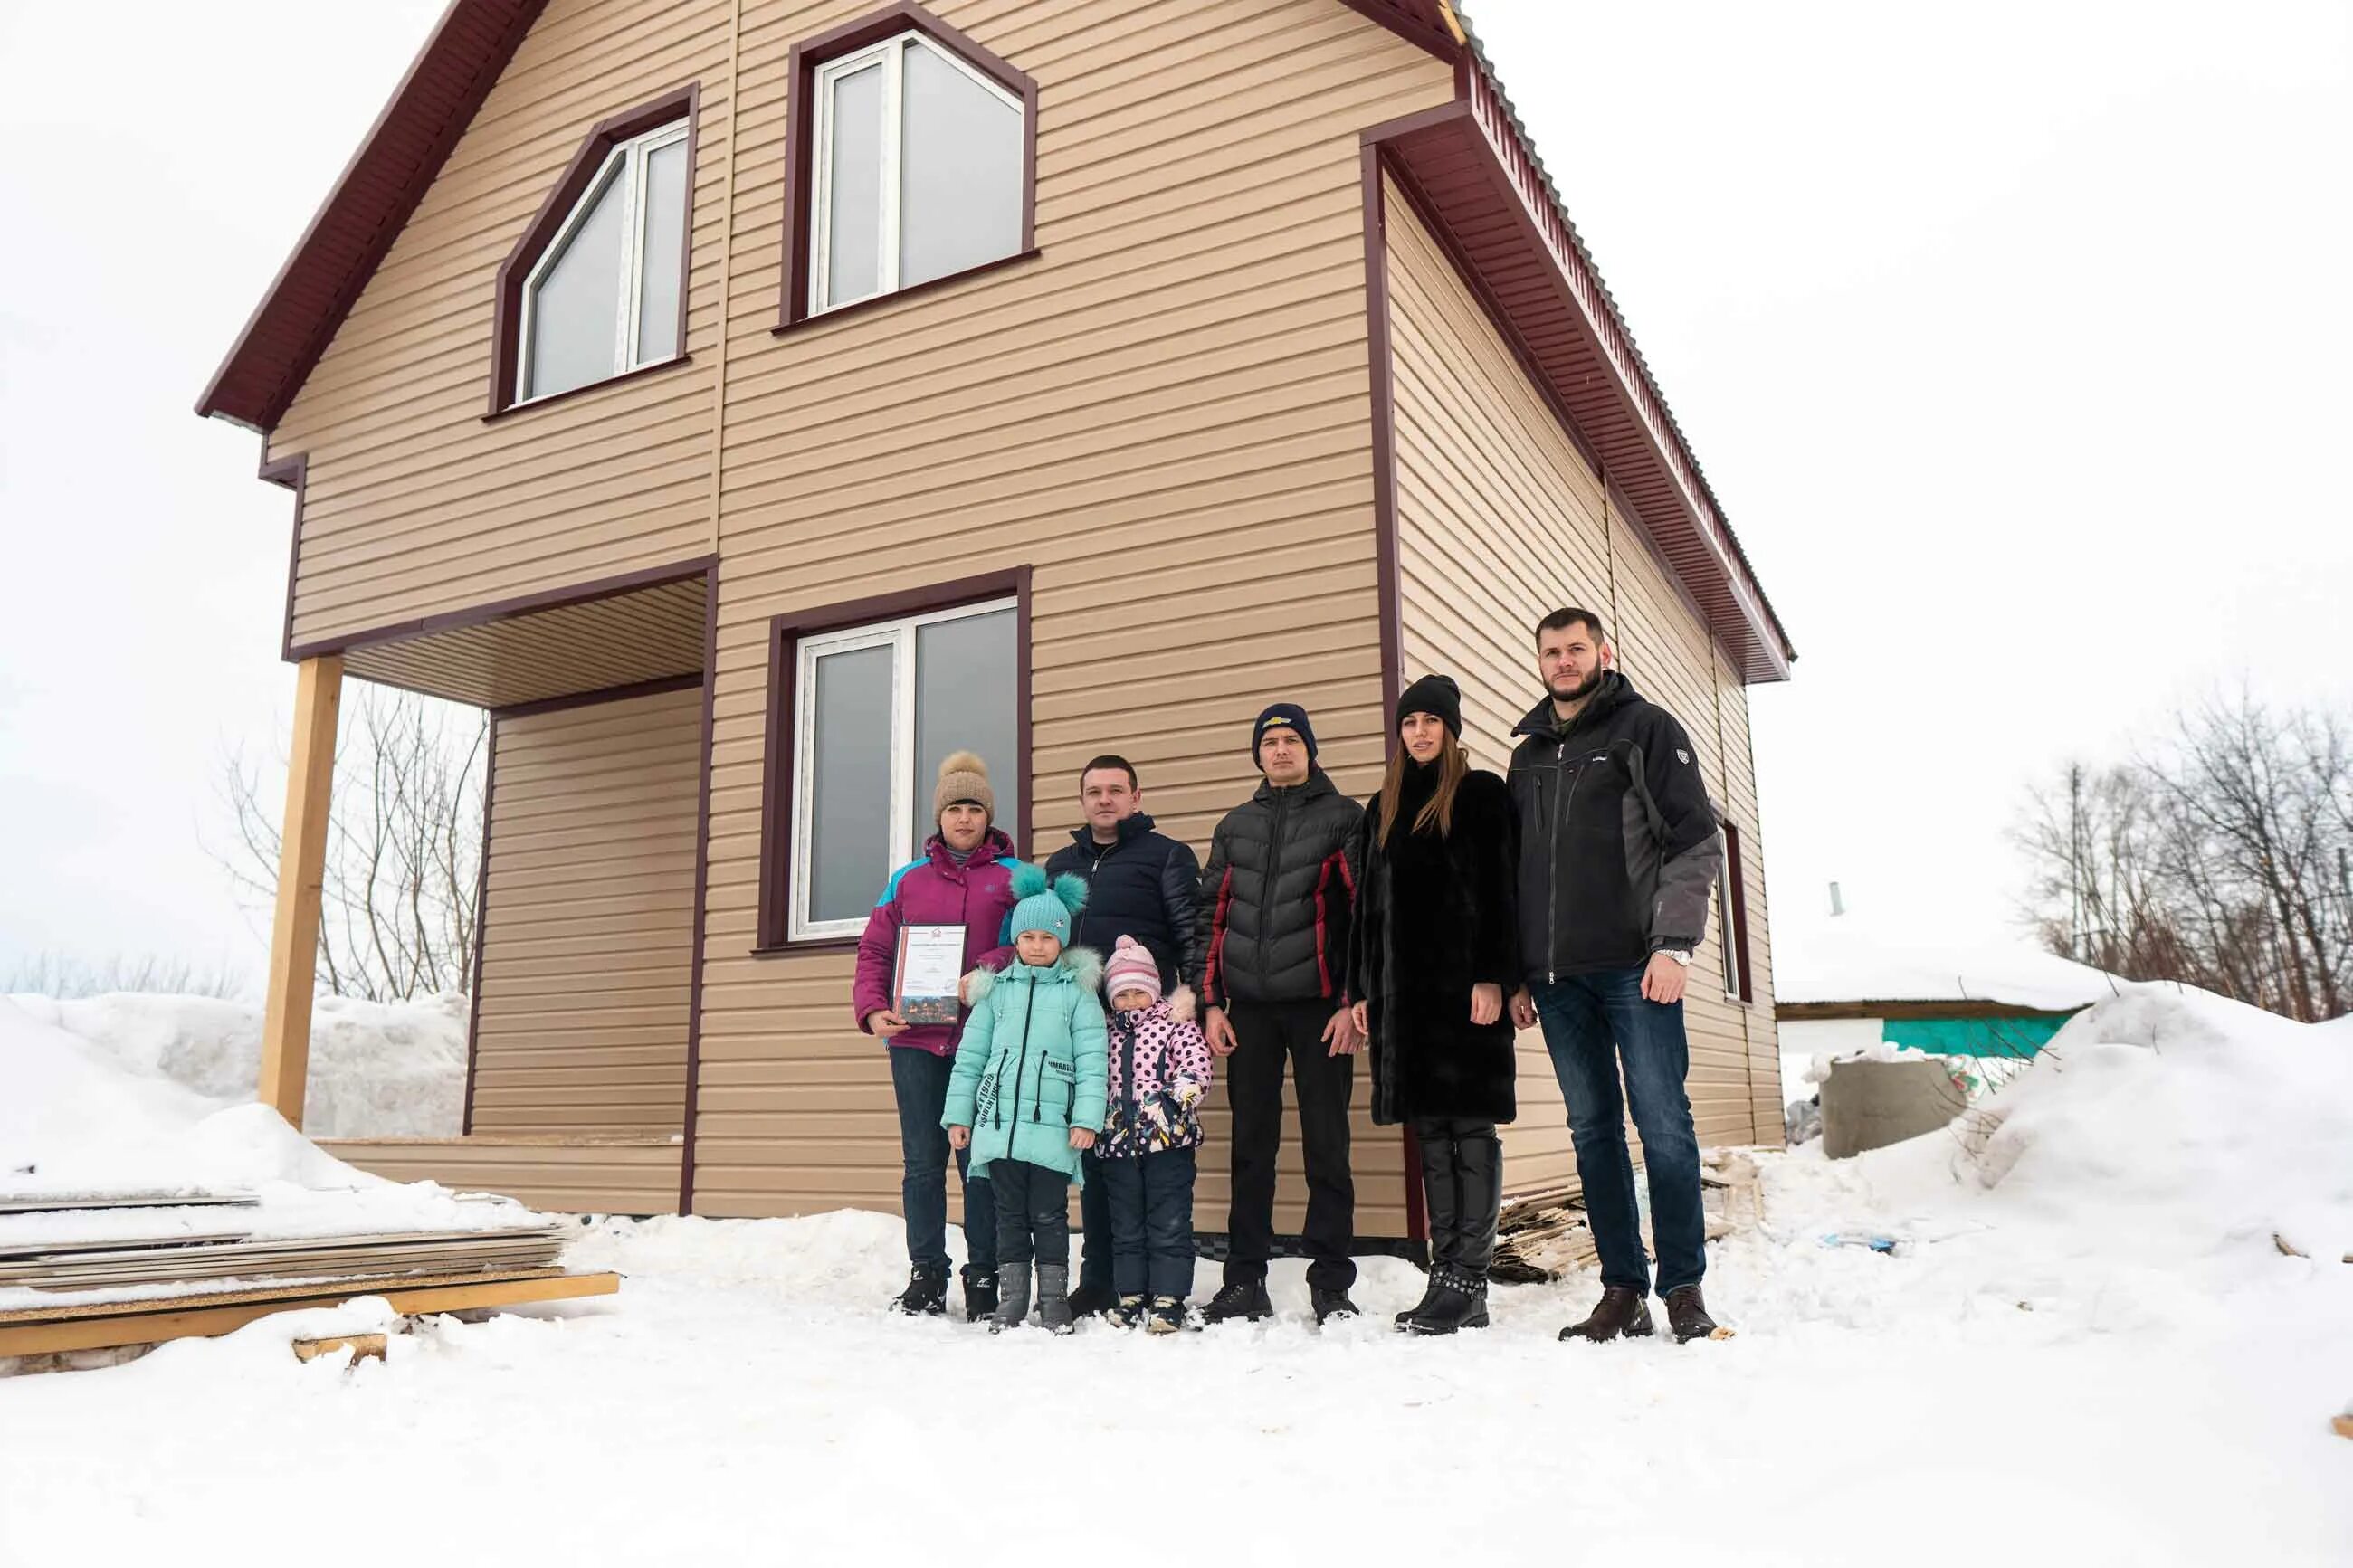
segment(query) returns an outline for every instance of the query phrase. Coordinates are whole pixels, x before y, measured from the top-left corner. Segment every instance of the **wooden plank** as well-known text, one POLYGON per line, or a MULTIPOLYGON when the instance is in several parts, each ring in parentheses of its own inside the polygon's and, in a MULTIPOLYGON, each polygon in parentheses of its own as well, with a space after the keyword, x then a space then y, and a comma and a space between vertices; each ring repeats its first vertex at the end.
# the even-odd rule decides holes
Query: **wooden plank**
POLYGON ((350 1352, 348 1364, 354 1365, 363 1359, 385 1360, 388 1342, 387 1335, 380 1331, 345 1336, 296 1339, 291 1342, 293 1352, 299 1361, 307 1363, 322 1355, 346 1351, 350 1352))
POLYGON ((299 667, 294 720, 257 1098, 280 1113, 296 1129, 302 1125, 325 854, 337 734, 343 661, 339 654, 304 659, 299 667))
POLYGON ((259 1200, 250 1194, 181 1194, 149 1193, 127 1194, 86 1194, 0 1198, 0 1215, 88 1210, 216 1205, 254 1205, 259 1200))
POLYGON ((569 1274, 549 1271, 524 1277, 457 1277, 445 1281, 352 1280, 322 1288, 242 1293, 247 1299, 233 1300, 186 1298, 44 1313, 0 1312, 0 1358, 222 1335, 274 1313, 302 1308, 337 1305, 359 1296, 381 1295, 403 1316, 469 1310, 617 1293, 620 1279, 613 1273, 569 1274))

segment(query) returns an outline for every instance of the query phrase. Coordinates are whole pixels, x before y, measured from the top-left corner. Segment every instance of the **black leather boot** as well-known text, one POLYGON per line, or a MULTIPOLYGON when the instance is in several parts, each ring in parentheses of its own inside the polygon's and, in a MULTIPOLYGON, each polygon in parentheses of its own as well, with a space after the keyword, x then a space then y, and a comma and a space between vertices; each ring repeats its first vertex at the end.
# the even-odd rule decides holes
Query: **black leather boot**
POLYGON ((977 1322, 993 1317, 998 1305, 998 1282, 995 1270, 983 1270, 967 1266, 960 1272, 965 1321, 977 1322))
POLYGON ((1420 1335, 1448 1335, 1462 1329, 1488 1327, 1490 1321, 1487 1305, 1487 1282, 1483 1273, 1477 1273, 1450 1264, 1432 1270, 1437 1289, 1430 1305, 1404 1322, 1405 1331, 1420 1335))
POLYGON ((912 1270, 909 1283, 905 1289, 891 1301, 889 1309, 897 1313, 914 1316, 941 1315, 944 1312, 948 1274, 945 1268, 932 1269, 918 1266, 912 1270))
POLYGON ((1624 1286, 1606 1286, 1600 1300, 1587 1319, 1562 1330, 1558 1337, 1564 1341, 1575 1339, 1604 1342, 1622 1337, 1642 1337, 1653 1333, 1654 1328, 1644 1292, 1624 1286))
POLYGON ((1439 1270, 1458 1261, 1458 1182, 1455 1174, 1452 1140, 1416 1127, 1416 1143, 1424 1198, 1430 1253, 1430 1276, 1424 1296, 1415 1306, 1396 1315, 1395 1322, 1400 1330, 1433 1306, 1441 1289, 1439 1270))
POLYGON ((1500 1139, 1491 1127, 1453 1140, 1453 1168, 1458 1185, 1455 1261, 1462 1269, 1484 1279, 1496 1249, 1502 1191, 1502 1151, 1500 1139))

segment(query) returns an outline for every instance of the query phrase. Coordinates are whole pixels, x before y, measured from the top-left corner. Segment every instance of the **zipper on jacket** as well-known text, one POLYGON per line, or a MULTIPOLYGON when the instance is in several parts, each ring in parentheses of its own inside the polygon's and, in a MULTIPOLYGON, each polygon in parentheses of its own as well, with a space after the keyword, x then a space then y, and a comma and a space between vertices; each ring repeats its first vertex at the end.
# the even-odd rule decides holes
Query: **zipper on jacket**
POLYGON ((1259 940, 1261 975, 1263 984, 1271 978, 1271 909, 1279 875, 1282 831, 1286 820, 1291 790, 1279 788, 1273 791, 1274 797, 1265 876, 1266 883, 1260 917, 1261 933, 1259 940))
MULTIPOLYGON (((1024 1024, 1017 1065, 1013 1112, 1014 1119, 1018 1125, 1018 1098, 1023 1075, 1026 1070, 1027 1045, 1029 1034, 1031 1018, 1034 1012, 1035 986, 1033 981, 1029 987, 1029 997, 1024 1015, 1024 1024)), ((1004 1110, 1000 1075, 1000 1090, 997 1126, 1001 1128, 1004 1124, 1004 1110)), ((1036 1118, 1037 1095, 1033 1090, 1033 1121, 1036 1118)))
MULTIPOLYGON (((1573 803, 1576 781, 1572 778, 1565 794, 1565 805, 1560 811, 1552 814, 1547 817, 1549 836, 1547 875, 1548 899, 1546 954, 1547 960, 1547 984, 1556 983, 1557 950, 1556 937, 1559 868, 1557 836, 1561 818, 1573 803)), ((1556 762, 1557 774, 1565 762, 1566 743, 1565 739, 1556 744, 1556 762)))

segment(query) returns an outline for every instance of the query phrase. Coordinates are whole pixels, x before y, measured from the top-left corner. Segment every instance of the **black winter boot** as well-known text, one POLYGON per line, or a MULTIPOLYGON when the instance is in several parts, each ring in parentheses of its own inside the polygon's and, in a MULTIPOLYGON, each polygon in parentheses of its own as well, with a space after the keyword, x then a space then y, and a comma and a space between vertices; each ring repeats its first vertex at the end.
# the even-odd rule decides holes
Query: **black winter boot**
POLYGON ((1461 1269, 1484 1280, 1495 1253, 1502 1197, 1502 1142, 1491 1128, 1481 1132, 1458 1138, 1453 1142, 1454 1173, 1458 1186, 1455 1261, 1461 1269))
POLYGON ((1147 1333, 1155 1335, 1175 1334, 1187 1329, 1186 1304, 1182 1298, 1163 1295, 1154 1299, 1145 1326, 1147 1333))
POLYGON ((1344 1289, 1311 1287, 1311 1305, 1315 1323, 1319 1328, 1335 1320, 1353 1319, 1361 1316, 1360 1310, 1344 1289))
POLYGON ((1575 1338, 1604 1342, 1620 1337, 1643 1337, 1653 1333, 1654 1327, 1644 1293, 1625 1286, 1606 1286, 1600 1301, 1585 1320, 1561 1330, 1558 1338, 1565 1342, 1575 1338))
POLYGON ((1423 1335, 1451 1334, 1461 1329, 1488 1327, 1490 1320, 1487 1306, 1487 1283, 1484 1276, 1451 1265, 1433 1270, 1433 1279, 1438 1288, 1430 1306, 1407 1321, 1402 1326, 1408 1331, 1423 1335))
POLYGON ((966 1266, 960 1273, 965 1321, 975 1323, 994 1315, 998 1304, 998 1285, 995 1273, 966 1266))
POLYGON ((1667 1294, 1666 1302, 1672 1334, 1678 1343, 1716 1337, 1728 1331, 1721 1331, 1705 1308, 1699 1285, 1678 1287, 1667 1294))
POLYGON ((909 1284, 890 1304, 890 1310, 899 1314, 914 1316, 944 1315, 948 1272, 944 1268, 933 1269, 919 1266, 912 1269, 909 1284))
POLYGON ((1037 1267, 1037 1280, 1041 1323, 1050 1331, 1059 1336, 1075 1332, 1075 1324, 1068 1292, 1069 1269, 1066 1265, 1041 1264, 1037 1267))
POLYGON ((1399 1329, 1408 1326, 1409 1321, 1433 1307, 1441 1292, 1440 1271, 1459 1261, 1461 1240, 1459 1233, 1460 1186, 1455 1171, 1454 1141, 1441 1132, 1416 1123, 1415 1130, 1428 1231, 1430 1269, 1424 1296, 1414 1307, 1398 1314, 1395 1321, 1399 1329))
MULTIPOLYGON (((1145 1320, 1147 1310, 1146 1298, 1140 1294, 1119 1296, 1113 1305, 1100 1313, 1105 1322, 1115 1329, 1130 1329, 1145 1320)), ((1080 1294, 1074 1292, 1071 1299, 1074 1310, 1080 1294)))
POLYGON ((1205 1324, 1217 1324, 1239 1319, 1254 1321, 1272 1317, 1272 1308, 1264 1284, 1262 1280, 1252 1282, 1230 1282, 1223 1286, 1205 1307, 1202 1315, 1205 1324))
POLYGON ((1082 1318, 1107 1313, 1127 1299, 1119 1296, 1110 1285, 1082 1283, 1070 1293, 1068 1300, 1073 1315, 1082 1318))

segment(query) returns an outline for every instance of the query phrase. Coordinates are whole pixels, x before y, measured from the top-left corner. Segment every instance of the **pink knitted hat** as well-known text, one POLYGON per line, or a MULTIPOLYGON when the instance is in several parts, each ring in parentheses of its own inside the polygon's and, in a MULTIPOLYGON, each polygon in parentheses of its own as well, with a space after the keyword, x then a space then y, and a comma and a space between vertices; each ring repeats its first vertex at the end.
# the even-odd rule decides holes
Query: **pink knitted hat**
POLYGON ((1162 998, 1162 985, 1157 963, 1149 950, 1130 936, 1121 935, 1116 942, 1113 952, 1104 966, 1104 996, 1113 999, 1126 990, 1142 990, 1155 1004, 1162 998))

